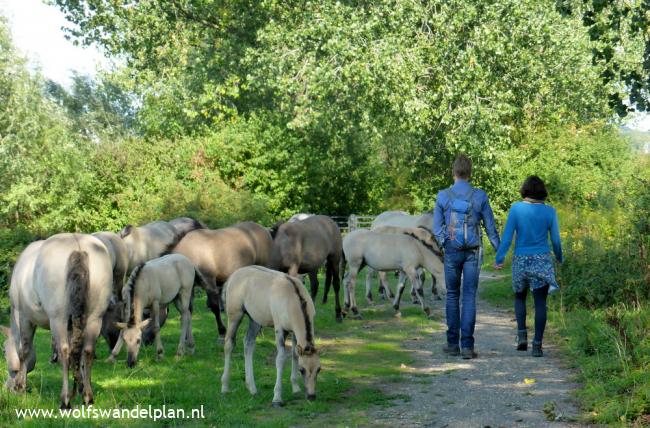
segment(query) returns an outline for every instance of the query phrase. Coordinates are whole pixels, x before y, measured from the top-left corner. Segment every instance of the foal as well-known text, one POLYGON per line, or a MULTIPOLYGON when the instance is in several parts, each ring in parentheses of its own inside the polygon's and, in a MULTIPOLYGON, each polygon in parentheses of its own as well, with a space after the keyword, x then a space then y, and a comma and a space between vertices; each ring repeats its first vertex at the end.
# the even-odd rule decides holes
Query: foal
POLYGON ((276 367, 277 373, 272 405, 276 407, 283 405, 281 394, 282 390, 281 382, 285 352, 285 340, 288 333, 292 333, 292 368, 291 379, 293 393, 301 392, 298 383, 298 369, 302 375, 308 400, 316 400, 315 388, 317 376, 320 371, 320 359, 314 344, 314 335, 313 324, 315 313, 313 302, 299 280, 286 274, 258 266, 249 266, 240 269, 233 273, 225 285, 226 297, 226 311, 228 318, 228 326, 224 344, 225 361, 222 379, 222 393, 229 392, 230 364, 232 351, 237 330, 244 316, 249 315, 249 327, 244 343, 246 384, 251 394, 256 394, 257 390, 255 384, 253 370, 253 354, 256 337, 263 326, 274 326, 277 346, 276 367))
POLYGON ((128 367, 135 367, 142 337, 142 331, 153 319, 156 346, 157 350, 157 359, 161 358, 163 351, 160 335, 160 307, 168 304, 173 301, 176 307, 181 314, 181 333, 177 353, 177 357, 184 354, 186 340, 190 355, 194 350, 194 341, 191 328, 191 320, 190 303, 193 286, 199 275, 190 261, 184 256, 180 254, 171 254, 150 261, 135 268, 123 290, 127 323, 121 322, 114 323, 122 332, 109 358, 109 362, 114 362, 124 342, 126 343, 128 353, 127 360, 128 367), (143 312, 146 307, 150 309, 153 318, 143 320, 143 312))

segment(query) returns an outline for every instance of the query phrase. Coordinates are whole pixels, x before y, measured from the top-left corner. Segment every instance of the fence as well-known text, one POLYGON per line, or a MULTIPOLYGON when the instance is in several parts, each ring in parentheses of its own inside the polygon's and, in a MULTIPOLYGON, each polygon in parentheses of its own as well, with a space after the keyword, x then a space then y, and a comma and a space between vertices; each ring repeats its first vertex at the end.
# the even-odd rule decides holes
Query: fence
POLYGON ((339 227, 343 235, 355 230, 361 228, 370 228, 372 223, 377 216, 350 214, 352 215, 346 216, 331 216, 331 217, 339 227))

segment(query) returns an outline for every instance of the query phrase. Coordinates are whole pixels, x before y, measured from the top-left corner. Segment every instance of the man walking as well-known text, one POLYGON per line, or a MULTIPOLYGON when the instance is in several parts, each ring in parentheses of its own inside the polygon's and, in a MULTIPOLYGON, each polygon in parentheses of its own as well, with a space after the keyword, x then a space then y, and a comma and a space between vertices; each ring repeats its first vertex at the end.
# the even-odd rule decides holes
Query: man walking
POLYGON ((436 238, 445 251, 444 258, 445 280, 447 292, 446 301, 447 343, 443 351, 450 355, 461 355, 465 359, 476 358, 477 354, 474 350, 474 332, 476 316, 476 294, 478 286, 481 263, 481 247, 482 243, 480 225, 482 221, 491 244, 496 251, 500 242, 498 233, 495 226, 493 213, 486 193, 482 190, 473 188, 468 182, 471 176, 472 163, 468 157, 461 154, 455 160, 452 168, 454 183, 451 187, 439 192, 434 209, 433 232, 436 238), (462 303, 459 309, 459 300, 461 281, 462 275, 462 303))

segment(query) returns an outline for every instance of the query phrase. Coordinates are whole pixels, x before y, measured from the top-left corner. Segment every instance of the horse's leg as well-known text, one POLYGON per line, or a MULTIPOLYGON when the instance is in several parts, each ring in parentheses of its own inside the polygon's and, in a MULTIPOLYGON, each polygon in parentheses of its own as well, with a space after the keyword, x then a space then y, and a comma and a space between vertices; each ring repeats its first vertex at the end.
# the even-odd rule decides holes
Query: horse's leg
POLYGON ((256 342, 256 338, 262 327, 252 319, 249 320, 249 327, 244 342, 245 364, 245 372, 246 384, 251 394, 256 394, 257 390, 255 385, 253 369, 253 354, 256 342))
POLYGON ((399 311, 400 303, 401 299, 405 286, 406 275, 401 271, 400 270, 399 276, 396 294, 393 303, 393 308, 397 311, 399 311))
POLYGON ((58 353, 56 345, 56 341, 53 334, 52 336, 51 334, 51 349, 52 353, 50 358, 50 362, 51 364, 55 364, 58 360, 58 353))
POLYGON ((96 342, 101 332, 101 328, 102 322, 101 318, 96 318, 88 320, 84 329, 83 359, 82 376, 83 381, 81 394, 82 392, 84 401, 87 406, 94 403, 91 382, 91 373, 95 355, 96 342))
POLYGON ((206 290, 207 298, 207 305, 213 313, 215 317, 218 329, 219 335, 222 336, 226 333, 226 328, 221 318, 221 297, 220 297, 223 284, 216 283, 216 286, 219 291, 218 294, 213 291, 206 290))
POLYGON ((123 330, 120 330, 120 331, 117 342, 112 350, 110 355, 107 359, 106 361, 111 363, 115 363, 116 359, 120 352, 122 346, 124 342, 123 337, 123 330))
MULTIPOLYGON (((371 289, 373 276, 375 271, 371 268, 367 266, 366 282, 365 287, 366 291, 365 296, 369 304, 373 303, 372 297, 372 293, 371 289)), ((378 293, 381 295, 381 292, 378 293)), ((381 290, 381 286, 380 284, 380 288, 381 290)))
POLYGON ((70 358, 70 349, 68 333, 68 324, 67 319, 62 321, 54 320, 50 320, 50 328, 57 344, 57 348, 59 353, 59 360, 61 364, 62 372, 62 386, 60 398, 61 400, 60 409, 67 409, 71 408, 70 403, 71 398, 68 385, 69 379, 68 373, 70 358))
POLYGON ((274 389, 274 395, 272 403, 273 407, 279 407, 283 405, 282 396, 282 376, 285 359, 286 350, 285 346, 286 332, 280 328, 275 331, 277 352, 276 359, 276 381, 274 389))
POLYGON ((315 301, 319 285, 318 280, 318 269, 314 270, 316 271, 312 271, 307 275, 309 275, 311 291, 311 296, 313 301, 315 301))
POLYGON ((289 268, 288 270, 288 274, 289 276, 298 277, 299 268, 299 264, 295 263, 292 263, 289 268))
POLYGON ((151 308, 152 316, 152 320, 154 327, 155 340, 156 348, 156 360, 160 360, 162 358, 164 351, 161 340, 160 327, 160 308, 159 301, 154 301, 151 308))
POLYGON ((19 360, 19 370, 15 379, 15 385, 16 391, 23 392, 27 390, 27 375, 30 358, 35 358, 33 343, 36 326, 26 317, 19 313, 19 347, 17 348, 19 360))
POLYGON ((422 309, 428 317, 431 315, 430 309, 426 304, 424 297, 423 289, 423 285, 420 279, 419 273, 415 270, 407 270, 406 274, 410 277, 409 278, 414 285, 414 286, 417 291, 417 295, 420 305, 422 309))
POLYGON ((349 296, 350 309, 353 313, 352 317, 358 319, 362 318, 361 317, 358 311, 356 299, 356 281, 358 273, 358 268, 354 268, 350 265, 350 272, 349 281, 347 289, 349 296))
POLYGON ((383 289, 386 294, 387 294, 387 298, 391 299, 395 297, 390 287, 390 285, 387 278, 387 273, 385 272, 379 272, 379 275, 380 285, 383 289))
POLYGON ((325 304, 327 303, 328 294, 331 287, 334 273, 328 258, 328 260, 326 263, 326 278, 324 291, 323 296, 322 303, 325 304))
POLYGON ((229 391, 230 368, 231 364, 231 357, 235 342, 236 334, 244 315, 243 309, 237 312, 228 314, 228 328, 225 336, 224 345, 224 371, 221 379, 222 385, 222 393, 225 393, 229 391))
POLYGON ((300 376, 299 371, 298 359, 297 348, 297 339, 295 335, 296 334, 292 334, 292 360, 291 377, 292 391, 294 394, 300 392, 301 390, 299 383, 300 376))
POLYGON ((340 279, 341 281, 340 272, 340 260, 332 258, 328 258, 328 263, 331 270, 333 274, 333 286, 335 293, 335 314, 336 322, 342 322, 342 313, 340 303, 340 279))
POLYGON ((181 328, 178 346, 176 356, 179 357, 183 356, 185 353, 185 343, 187 335, 187 320, 185 310, 181 301, 181 297, 179 294, 174 300, 174 304, 178 311, 181 315, 181 328))

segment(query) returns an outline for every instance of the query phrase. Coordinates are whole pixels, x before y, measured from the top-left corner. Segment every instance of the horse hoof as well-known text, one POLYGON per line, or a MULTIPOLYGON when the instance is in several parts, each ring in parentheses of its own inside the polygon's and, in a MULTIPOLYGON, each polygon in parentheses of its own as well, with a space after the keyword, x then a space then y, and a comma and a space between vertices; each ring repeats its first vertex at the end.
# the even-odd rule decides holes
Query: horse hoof
POLYGON ((352 318, 350 319, 358 320, 362 320, 363 318, 361 314, 360 313, 356 313, 350 317, 352 318))
POLYGON ((58 355, 55 354, 51 356, 50 361, 51 364, 56 364, 58 361, 58 355))
POLYGON ((393 309, 397 311, 399 311, 399 306, 400 305, 396 304, 394 306, 393 304, 393 309))
POLYGON ((89 406, 94 405, 94 400, 92 396, 88 398, 85 401, 86 406, 89 406))
POLYGON ((284 402, 282 401, 273 401, 272 403, 272 407, 275 408, 280 408, 284 406, 284 402))
POLYGON ((70 403, 65 404, 67 403, 62 402, 60 405, 60 409, 63 410, 71 409, 70 403))
POLYGON ((397 318, 401 318, 402 316, 401 312, 398 310, 396 311, 394 316, 397 318))

